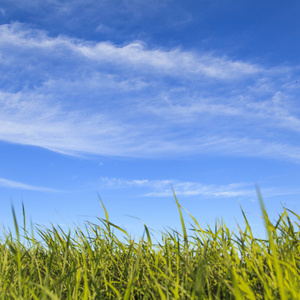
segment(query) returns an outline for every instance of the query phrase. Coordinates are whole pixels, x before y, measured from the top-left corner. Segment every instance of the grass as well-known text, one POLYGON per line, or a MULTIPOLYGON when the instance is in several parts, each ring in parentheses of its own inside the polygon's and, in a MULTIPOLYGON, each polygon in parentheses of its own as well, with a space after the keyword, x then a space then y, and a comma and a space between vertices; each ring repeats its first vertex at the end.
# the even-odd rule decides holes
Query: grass
POLYGON ((172 230, 164 231, 160 243, 153 243, 149 229, 145 226, 144 236, 137 241, 133 240, 127 232, 110 222, 108 214, 102 203, 106 218, 99 220, 101 225, 87 222, 84 229, 77 227, 64 231, 59 225, 48 228, 36 227, 30 234, 26 229, 25 211, 23 206, 23 224, 22 235, 13 209, 16 234, 6 233, 0 242, 0 299, 152 299, 300 299, 300 255, 299 224, 300 218, 296 213, 284 208, 276 223, 271 223, 260 195, 258 194, 267 233, 267 239, 255 238, 243 211, 245 225, 243 230, 239 226, 239 233, 235 234, 228 229, 224 223, 217 223, 215 228, 202 229, 192 215, 192 235, 188 235, 182 213, 182 209, 174 193, 178 208, 183 233, 172 230), (116 237, 115 231, 121 231, 124 237, 122 241, 116 237), (297 220, 292 222, 291 216, 297 220))

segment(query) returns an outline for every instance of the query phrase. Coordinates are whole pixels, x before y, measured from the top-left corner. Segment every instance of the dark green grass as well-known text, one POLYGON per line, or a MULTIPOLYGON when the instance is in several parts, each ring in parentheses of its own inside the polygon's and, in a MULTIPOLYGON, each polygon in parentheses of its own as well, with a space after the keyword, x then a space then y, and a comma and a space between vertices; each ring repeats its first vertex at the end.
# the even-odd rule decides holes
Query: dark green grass
POLYGON ((38 227, 29 234, 25 229, 25 210, 23 229, 19 227, 13 210, 16 231, 16 235, 5 233, 0 243, 0 299, 211 299, 300 299, 300 256, 299 225, 300 217, 294 212, 284 209, 277 222, 271 223, 259 194, 259 199, 267 233, 267 239, 259 239, 254 237, 243 210, 245 224, 238 234, 231 232, 224 223, 217 223, 214 229, 210 228, 202 229, 192 215, 192 235, 188 235, 182 214, 182 208, 174 195, 178 208, 183 233, 171 229, 162 233, 161 242, 155 244, 151 238, 151 233, 145 224, 145 235, 137 241, 131 238, 126 231, 111 223, 104 207, 106 219, 99 219, 100 225, 87 222, 84 229, 78 227, 65 231, 59 225, 48 228, 38 227), (121 231, 124 237, 122 241, 116 236, 115 231, 121 231), (292 222, 291 216, 297 220, 292 222))

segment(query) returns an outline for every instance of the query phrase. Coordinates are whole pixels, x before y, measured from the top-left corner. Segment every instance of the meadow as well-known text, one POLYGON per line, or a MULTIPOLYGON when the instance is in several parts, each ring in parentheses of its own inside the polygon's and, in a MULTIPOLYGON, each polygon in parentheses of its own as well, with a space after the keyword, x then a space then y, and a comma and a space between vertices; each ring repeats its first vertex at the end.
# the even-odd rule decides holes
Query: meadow
POLYGON ((258 192, 262 215, 265 223, 266 235, 264 239, 254 237, 246 216, 243 210, 244 223, 237 233, 230 231, 223 222, 216 222, 214 227, 201 228, 195 218, 190 215, 193 222, 189 231, 183 217, 183 209, 174 195, 177 204, 182 231, 166 230, 161 234, 161 241, 154 240, 150 230, 144 225, 144 235, 137 240, 132 238, 125 230, 110 222, 108 213, 102 203, 106 218, 98 219, 99 224, 87 222, 84 228, 75 227, 67 230, 55 225, 45 228, 38 226, 27 232, 25 210, 23 206, 23 225, 19 225, 13 208, 11 213, 15 223, 15 233, 11 231, 5 232, 0 241, 0 299, 142 299, 296 299, 300 299, 300 253, 299 228, 300 216, 284 207, 276 222, 271 222, 266 211, 262 198, 258 192), (118 238, 120 232, 124 238, 118 238))

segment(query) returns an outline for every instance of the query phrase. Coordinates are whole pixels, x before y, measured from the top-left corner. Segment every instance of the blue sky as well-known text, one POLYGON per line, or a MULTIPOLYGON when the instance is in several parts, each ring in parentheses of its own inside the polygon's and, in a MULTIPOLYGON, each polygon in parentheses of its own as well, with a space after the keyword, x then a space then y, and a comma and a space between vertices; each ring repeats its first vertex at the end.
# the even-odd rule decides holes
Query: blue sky
POLYGON ((134 234, 141 234, 144 223, 157 231, 166 227, 179 228, 180 224, 172 192, 172 186, 181 204, 198 219, 201 225, 214 225, 216 218, 223 219, 234 230, 237 222, 242 223, 241 204, 254 228, 261 235, 261 218, 254 184, 259 185, 271 218, 275 218, 282 209, 282 204, 299 213, 300 177, 300 62, 299 21, 300 3, 296 1, 155 1, 121 0, 117 1, 1 0, 0 7, 0 178, 1 224, 11 226, 11 202, 20 216, 22 200, 33 223, 44 224, 54 223, 68 226, 104 216, 97 195, 102 198, 109 212, 111 220, 134 234))

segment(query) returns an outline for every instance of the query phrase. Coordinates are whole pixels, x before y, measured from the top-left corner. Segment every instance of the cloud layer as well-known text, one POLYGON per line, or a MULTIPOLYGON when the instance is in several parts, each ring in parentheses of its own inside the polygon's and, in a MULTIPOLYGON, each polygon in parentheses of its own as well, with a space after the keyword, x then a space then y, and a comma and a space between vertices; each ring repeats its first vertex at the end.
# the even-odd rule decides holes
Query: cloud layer
POLYGON ((0 26, 0 79, 2 83, 0 90, 0 140, 15 143, 33 145, 72 155, 85 154, 149 157, 197 154, 259 156, 300 161, 299 131, 300 126, 298 96, 300 87, 296 81, 299 71, 297 67, 279 66, 268 67, 254 63, 218 56, 211 53, 177 49, 151 48, 139 40, 122 45, 116 45, 108 41, 88 41, 62 36, 51 37, 44 31, 33 29, 25 24, 13 23, 0 26))

